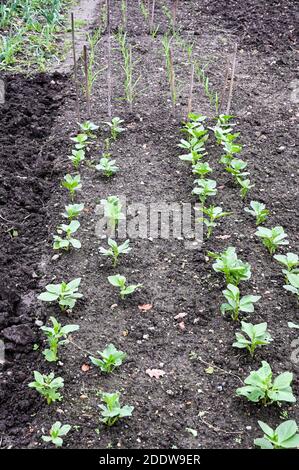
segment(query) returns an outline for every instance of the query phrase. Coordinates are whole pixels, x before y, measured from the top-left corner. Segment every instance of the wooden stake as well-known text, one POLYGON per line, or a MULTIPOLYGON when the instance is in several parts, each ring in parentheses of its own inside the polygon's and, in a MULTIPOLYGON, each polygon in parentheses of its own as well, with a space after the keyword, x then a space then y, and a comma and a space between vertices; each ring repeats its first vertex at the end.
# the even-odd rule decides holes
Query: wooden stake
POLYGON ((150 29, 150 35, 152 32, 154 27, 154 23, 155 7, 155 0, 152 0, 152 8, 151 12, 150 29))
POLYGON ((108 59, 107 78, 108 98, 108 104, 107 102, 108 112, 108 116, 111 121, 112 115, 112 107, 111 103, 112 97, 111 73, 111 33, 110 12, 110 0, 107 0, 107 22, 108 42, 108 59))
POLYGON ((122 9, 122 18, 123 28, 126 29, 127 27, 127 11, 128 7, 127 0, 124 0, 124 3, 125 7, 124 12, 122 9))
MULTIPOLYGON (((130 112, 133 112, 133 86, 132 79, 133 81, 132 73, 130 75, 130 85, 129 83, 130 91, 130 104, 129 102, 130 108, 130 112)), ((132 72, 132 67, 133 67, 132 62, 132 47, 130 44, 129 50, 129 54, 130 68, 132 72)))
POLYGON ((194 79, 194 75, 195 67, 194 63, 192 63, 190 80, 190 84, 189 95, 187 111, 187 117, 188 119, 188 115, 192 112, 192 99, 193 95, 194 79))
POLYGON ((233 59, 232 66, 232 70, 230 86, 228 101, 227 105, 226 114, 229 114, 232 100, 233 90, 234 81, 235 75, 236 63, 237 49, 238 47, 236 43, 235 45, 233 59))
POLYGON ((173 23, 173 33, 175 32, 176 26, 176 22, 178 6, 178 0, 172 0, 172 11, 173 21, 172 19, 173 23))
POLYGON ((227 58, 226 71, 224 82, 220 98, 219 109, 219 114, 221 114, 222 107, 224 100, 225 92, 227 87, 229 71, 230 67, 230 63, 229 58, 227 58))
POLYGON ((172 108, 173 114, 175 117, 175 77, 173 61, 173 55, 171 47, 170 47, 169 51, 170 69, 170 86, 171 92, 172 108))
POLYGON ((85 77, 85 90, 86 94, 87 112, 88 117, 89 119, 91 114, 90 103, 89 85, 88 80, 88 54, 87 47, 88 46, 84 45, 83 50, 84 69, 85 77))
POLYGON ((76 57, 75 38, 75 27, 74 14, 72 11, 71 15, 71 19, 72 39, 73 59, 74 65, 74 76, 76 95, 76 110, 77 114, 78 122, 80 122, 80 115, 79 94, 78 78, 77 69, 77 61, 76 57))

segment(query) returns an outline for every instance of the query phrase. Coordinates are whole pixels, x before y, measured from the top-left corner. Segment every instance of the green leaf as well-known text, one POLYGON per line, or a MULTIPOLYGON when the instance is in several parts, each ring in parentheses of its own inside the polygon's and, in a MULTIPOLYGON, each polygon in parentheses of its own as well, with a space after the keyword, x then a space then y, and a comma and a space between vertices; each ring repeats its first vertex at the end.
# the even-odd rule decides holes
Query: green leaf
POLYGON ((38 295, 38 299, 42 301, 50 302, 54 301, 58 299, 58 295, 57 294, 53 294, 49 292, 44 292, 38 295))
POLYGON ((279 388, 277 389, 282 389, 286 387, 290 386, 291 383, 293 379, 293 374, 290 372, 284 372, 276 377, 273 383, 274 387, 279 388))
POLYGON ((274 430, 269 426, 265 423, 261 421, 258 421, 258 423, 261 428, 265 434, 271 437, 273 436, 274 432, 274 430))
POLYGON ((267 439, 263 438, 256 438, 258 439, 254 439, 254 444, 262 449, 272 449, 274 448, 272 444, 267 439))
POLYGON ((77 290, 81 282, 81 278, 77 278, 71 281, 67 284, 68 288, 69 289, 73 291, 73 290, 77 290))
POLYGON ((295 435, 298 429, 296 422, 293 420, 289 420, 280 424, 276 429, 276 434, 277 434, 279 438, 279 442, 283 442, 286 441, 295 435))

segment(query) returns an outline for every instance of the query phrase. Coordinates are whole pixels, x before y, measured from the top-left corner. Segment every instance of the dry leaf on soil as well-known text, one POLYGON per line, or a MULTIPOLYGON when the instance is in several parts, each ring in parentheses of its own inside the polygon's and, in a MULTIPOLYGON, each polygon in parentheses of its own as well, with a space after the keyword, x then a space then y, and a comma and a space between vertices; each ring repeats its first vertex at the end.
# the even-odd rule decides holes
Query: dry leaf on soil
POLYGON ((148 374, 151 378, 155 377, 154 378, 158 379, 163 376, 165 375, 165 371, 164 371, 160 369, 148 369, 146 370, 146 374, 148 374))
POLYGON ((142 304, 144 305, 139 305, 138 308, 140 311, 150 311, 148 310, 152 309, 153 305, 151 304, 142 304))

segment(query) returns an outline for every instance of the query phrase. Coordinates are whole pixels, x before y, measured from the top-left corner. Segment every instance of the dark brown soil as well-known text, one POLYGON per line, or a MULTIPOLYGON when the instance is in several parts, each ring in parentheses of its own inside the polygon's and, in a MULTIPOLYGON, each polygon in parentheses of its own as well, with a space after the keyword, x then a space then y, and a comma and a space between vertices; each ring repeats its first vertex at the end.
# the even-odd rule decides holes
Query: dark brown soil
MULTIPOLYGON (((254 235, 254 220, 246 214, 237 189, 218 164, 220 150, 211 139, 208 147, 209 159, 220 189, 214 203, 234 212, 232 216, 223 220, 211 239, 198 251, 186 250, 182 240, 139 240, 131 242, 133 249, 117 269, 131 281, 143 282, 144 288, 125 301, 120 303, 115 290, 107 283, 107 276, 116 272, 107 260, 99 256, 98 247, 104 244, 95 237, 95 207, 99 200, 113 194, 126 197, 128 202, 191 202, 192 180, 189 169, 177 158, 180 122, 186 112, 189 72, 186 54, 175 45, 175 67, 180 86, 176 118, 172 117, 160 36, 167 28, 167 20, 158 4, 156 22, 160 27, 156 40, 149 36, 136 2, 129 11, 128 34, 141 76, 138 96, 132 114, 120 98, 123 94, 123 73, 117 43, 113 40, 113 114, 124 118, 126 131, 111 149, 121 170, 115 179, 103 180, 89 164, 80 171, 83 185, 78 201, 85 202, 86 209, 81 220, 80 237, 82 249, 53 260, 52 235, 61 220, 60 213, 69 199, 58 183, 64 174, 71 170, 67 158, 70 148, 69 137, 77 131, 73 96, 66 78, 41 76, 30 79, 7 77, 7 102, 1 109, 2 182, 1 193, 3 284, 1 291, 1 328, 8 350, 7 361, 2 373, 1 443, 5 447, 44 447, 39 435, 57 419, 75 426, 64 442, 67 447, 92 448, 251 448, 255 437, 259 435, 258 418, 275 427, 280 422, 282 410, 298 421, 298 405, 266 408, 247 403, 235 396, 235 390, 250 371, 258 368, 262 360, 268 360, 275 373, 289 370, 294 372, 293 390, 298 396, 298 366, 291 361, 291 342, 297 335, 286 326, 288 321, 298 321, 298 306, 294 297, 284 291, 280 270, 254 235), (215 274, 204 256, 208 250, 219 251, 235 245, 241 258, 251 263, 253 275, 250 281, 242 286, 244 293, 259 293, 262 298, 250 320, 255 323, 266 320, 274 340, 271 346, 261 349, 253 360, 231 347, 238 326, 221 316, 219 308, 222 301, 223 279, 215 274), (39 352, 32 352, 33 343, 43 344, 35 322, 53 314, 64 322, 78 323, 81 329, 73 338, 83 350, 95 352, 111 341, 129 355, 126 363, 112 375, 103 377, 95 367, 83 373, 81 368, 89 356, 70 343, 61 353, 62 366, 46 364, 39 352), (36 295, 51 281, 69 280, 81 276, 84 300, 78 303, 70 318, 61 315, 57 308, 36 303, 36 295), (133 417, 108 430, 99 423, 99 390, 122 392, 123 402, 135 406, 133 417), (65 378, 64 401, 48 408, 28 386, 33 369, 48 373, 52 370, 65 378), (166 375, 158 380, 149 378, 147 368, 163 369, 166 375), (183 331, 174 316, 186 312, 183 331), (137 306, 149 303, 154 306, 151 310, 142 313, 137 306), (197 439, 186 431, 188 427, 198 430, 197 439), (212 375, 206 372, 210 363, 215 365, 212 375), (18 237, 11 237, 11 227, 18 231, 18 237), (190 361, 189 352, 195 352, 197 359, 190 361)), ((194 55, 205 64, 213 87, 221 91, 227 60, 236 41, 240 42, 232 111, 236 115, 246 158, 255 186, 245 204, 256 199, 265 203, 270 210, 269 226, 282 225, 290 237, 289 251, 298 252, 298 169, 295 148, 296 103, 291 100, 295 70, 293 26, 295 15, 291 2, 269 2, 260 15, 260 1, 245 2, 180 2, 178 21, 183 38, 194 41, 194 55)), ((102 71, 95 84, 92 99, 92 121, 99 123, 107 119, 105 77, 102 71)), ((213 113, 200 85, 196 83, 193 108, 212 117, 213 113)), ((89 154, 90 162, 98 160, 106 134, 102 132, 89 154)), ((98 68, 105 66, 106 39, 105 35, 97 50, 98 68)), ((114 1, 111 26, 115 32, 121 15, 114 1)))

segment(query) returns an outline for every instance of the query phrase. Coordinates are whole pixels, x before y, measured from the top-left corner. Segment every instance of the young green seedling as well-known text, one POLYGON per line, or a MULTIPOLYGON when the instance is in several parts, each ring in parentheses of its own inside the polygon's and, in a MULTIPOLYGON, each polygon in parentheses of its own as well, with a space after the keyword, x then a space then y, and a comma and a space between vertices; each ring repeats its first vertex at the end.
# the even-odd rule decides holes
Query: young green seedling
POLYGON ((125 128, 121 127, 121 125, 124 121, 118 117, 113 117, 115 118, 112 118, 111 122, 104 122, 110 129, 112 139, 115 141, 119 135, 120 134, 125 131, 125 128))
POLYGON ((120 395, 119 391, 114 393, 102 393, 102 401, 106 404, 100 405, 101 413, 102 418, 101 421, 108 426, 112 426, 120 419, 131 416, 135 407, 126 405, 122 407, 119 400, 120 399, 120 395))
POLYGON ((121 299, 125 299, 126 296, 135 292, 137 289, 142 287, 142 284, 127 285, 126 277, 119 274, 116 275, 107 277, 110 284, 120 289, 120 295, 121 299))
POLYGON ((97 351, 97 353, 101 358, 101 359, 94 357, 90 356, 90 359, 93 364, 100 368, 102 372, 106 373, 110 373, 116 368, 122 365, 123 361, 126 359, 127 355, 122 351, 117 350, 113 344, 109 344, 103 351, 97 351))
POLYGON ((104 207, 104 215, 107 219, 109 228, 113 231, 115 230, 119 223, 124 217, 124 215, 122 212, 122 206, 120 200, 117 196, 110 196, 106 199, 101 200, 101 203, 104 207))
POLYGON ((82 133, 70 139, 75 143, 75 146, 76 150, 84 150, 88 143, 88 135, 84 133, 84 134, 82 133))
POLYGON ((125 254, 130 253, 131 249, 129 246, 130 240, 126 240, 123 244, 119 245, 117 244, 115 240, 109 238, 108 240, 108 244, 110 247, 110 249, 106 249, 102 247, 99 248, 101 254, 105 256, 111 257, 113 261, 113 267, 117 266, 119 256, 125 254))
POLYGON ((63 213, 62 214, 63 217, 69 219, 70 221, 73 219, 77 218, 83 210, 84 208, 84 204, 71 204, 66 206, 65 207, 65 212, 63 213))
POLYGON ((214 271, 223 273, 225 277, 227 284, 232 284, 236 287, 242 281, 250 279, 251 275, 251 267, 249 263, 241 261, 237 256, 235 247, 229 247, 221 253, 213 253, 209 252, 209 256, 217 260, 213 265, 214 271))
POLYGON ((67 343, 67 336, 71 333, 79 330, 79 325, 68 325, 62 326, 54 317, 50 317, 50 321, 52 322, 52 327, 42 326, 41 329, 47 337, 49 348, 44 350, 43 354, 48 362, 57 362, 59 358, 58 357, 58 348, 63 345, 67 343))
POLYGON ((194 181, 194 183, 198 186, 193 189, 192 194, 194 194, 198 196, 201 203, 203 206, 205 203, 207 198, 213 196, 217 194, 216 184, 217 186, 217 184, 215 180, 205 179, 199 179, 194 181))
POLYGON ((240 192, 241 198, 244 199, 251 188, 253 188, 255 185, 251 183, 250 179, 244 179, 237 177, 236 180, 240 187, 241 187, 240 192))
POLYGON ((207 234, 207 238, 209 238, 212 234, 214 228, 218 225, 215 221, 222 217, 225 217, 231 215, 231 212, 225 212, 221 207, 217 207, 213 206, 205 207, 203 205, 202 209, 203 213, 209 218, 202 217, 198 219, 204 222, 208 229, 207 234))
POLYGON ((232 284, 228 284, 226 289, 222 292, 227 301, 228 302, 221 305, 221 312, 223 315, 227 312, 230 312, 232 319, 236 321, 239 319, 239 312, 251 313, 254 312, 254 303, 258 301, 262 296, 246 295, 240 298, 240 291, 237 286, 232 284))
POLYGON ((58 390, 64 387, 64 382, 63 378, 59 377, 55 377, 54 373, 52 372, 48 375, 43 375, 37 371, 33 371, 35 381, 28 384, 29 388, 34 388, 39 393, 46 399, 48 406, 53 402, 57 401, 61 401, 63 397, 61 395, 58 390))
POLYGON ((81 248, 81 242, 77 239, 72 236, 80 227, 80 222, 76 220, 72 220, 69 224, 61 224, 57 229, 58 235, 54 235, 54 239, 53 250, 64 250, 68 251, 71 247, 79 249, 81 248), (65 238, 61 237, 64 232, 65 238))
POLYGON ((251 201, 250 204, 251 209, 246 207, 244 210, 248 213, 256 217, 256 225, 259 225, 264 222, 267 218, 269 214, 269 210, 267 209, 266 208, 265 204, 261 203, 257 201, 251 201))
POLYGON ((203 122, 206 121, 207 117, 199 113, 192 113, 192 112, 188 114, 188 120, 193 124, 196 126, 198 126, 202 125, 203 122))
POLYGON ((84 296, 77 291, 80 285, 81 278, 77 278, 67 283, 63 282, 60 284, 50 284, 46 286, 46 292, 41 293, 37 298, 42 301, 49 302, 58 301, 60 307, 62 311, 68 310, 72 310, 76 303, 77 299, 81 298, 84 296))
POLYGON ((298 255, 290 252, 289 252, 285 255, 274 255, 274 259, 284 266, 287 269, 283 269, 283 273, 287 276, 287 273, 299 274, 299 259, 298 255))
POLYGON ((107 158, 105 157, 100 159, 100 163, 94 167, 99 171, 101 171, 106 177, 110 177, 117 173, 119 170, 119 168, 115 165, 116 161, 117 160, 112 160, 109 158, 107 158))
POLYGON ((81 124, 79 124, 81 130, 83 134, 87 135, 90 138, 95 139, 96 137, 97 136, 93 133, 95 132, 100 128, 92 122, 90 121, 86 121, 81 124))
POLYGON ((283 286, 284 288, 285 289, 297 295, 298 300, 299 302, 299 273, 297 274, 291 272, 287 272, 286 276, 289 284, 283 286))
POLYGON ((208 162, 197 162, 196 164, 192 166, 192 173, 200 177, 200 178, 204 178, 205 176, 213 171, 208 162))
POLYGON ((49 442, 53 443, 56 447, 60 447, 63 445, 63 441, 62 436, 65 436, 71 430, 71 426, 67 424, 66 425, 62 425, 62 423, 58 421, 52 425, 52 426, 49 432, 49 435, 42 435, 42 440, 45 442, 49 442))
MULTIPOLYGON (((179 147, 184 149, 188 151, 189 152, 195 152, 199 154, 203 153, 205 150, 205 145, 204 147, 205 141, 205 139, 201 139, 200 141, 195 137, 188 141, 184 139, 181 139, 180 143, 178 145, 179 147)), ((185 155, 181 156, 184 157, 185 155)))
POLYGON ((191 150, 191 152, 187 154, 183 155, 180 155, 179 158, 180 160, 185 161, 192 164, 192 166, 196 165, 207 153, 205 152, 201 154, 194 150, 191 150))
POLYGON ((289 243, 287 239, 287 235, 284 231, 283 227, 277 226, 271 229, 264 227, 259 227, 255 233, 255 235, 261 238, 262 242, 272 256, 275 253, 278 247, 284 245, 288 245, 289 243))
POLYGON ((282 449, 299 448, 299 441, 298 426, 294 420, 289 420, 280 424, 275 430, 262 421, 258 421, 258 423, 264 433, 263 438, 258 438, 254 440, 254 444, 262 449, 282 449))
POLYGON ((220 157, 220 163, 224 164, 227 168, 235 158, 235 154, 237 154, 241 152, 242 148, 242 146, 234 143, 230 140, 228 139, 234 139, 237 134, 228 134, 226 137, 227 141, 223 142, 223 146, 224 150, 226 153, 220 157))
POLYGON ((241 330, 247 337, 242 334, 237 332, 235 335, 237 340, 233 343, 233 347, 241 349, 247 349, 253 358, 256 348, 269 344, 273 340, 271 336, 267 331, 267 323, 265 322, 254 325, 243 321, 241 323, 241 330))
MULTIPOLYGON (((210 129, 214 131, 214 132, 217 142, 217 144, 221 144, 227 140, 229 135, 233 135, 232 132, 235 125, 235 124, 229 122, 229 119, 225 122, 221 122, 221 119, 218 119, 215 127, 210 129)), ((233 139, 234 141, 238 137, 240 133, 237 133, 235 139, 233 139)))
POLYGON ((82 187, 80 175, 75 175, 74 177, 69 174, 68 174, 64 176, 64 181, 62 182, 62 186, 69 190, 70 195, 72 200, 74 199, 75 192, 76 192, 82 189, 82 187))
POLYGON ((198 140, 201 140, 206 135, 205 140, 207 140, 208 138, 207 134, 209 132, 204 128, 203 123, 206 119, 206 116, 200 115, 196 115, 192 113, 191 112, 188 116, 189 121, 185 123, 181 131, 188 134, 192 137, 198 137, 198 140), (195 129, 199 132, 196 134, 192 133, 195 129))
POLYGON ((199 125, 196 123, 188 123, 182 130, 182 131, 187 133, 190 140, 194 139, 194 143, 196 138, 197 142, 202 144, 207 141, 208 137, 208 130, 203 127, 204 126, 199 125))
POLYGON ((285 372, 279 375, 273 380, 273 374, 270 366, 266 361, 262 361, 262 367, 256 371, 252 371, 248 377, 244 380, 245 386, 241 387, 236 390, 236 395, 246 397, 249 401, 257 403, 260 402, 264 405, 272 404, 274 402, 286 402, 293 403, 297 401, 292 392, 291 384, 293 379, 293 374, 290 372, 285 372))
POLYGON ((71 155, 68 157, 71 161, 75 169, 78 169, 80 165, 85 159, 85 153, 83 149, 79 150, 72 150, 72 155, 71 155))
POLYGON ((226 171, 230 173, 236 178, 243 178, 249 174, 248 172, 244 171, 247 166, 247 163, 240 159, 232 159, 226 167, 226 171))

